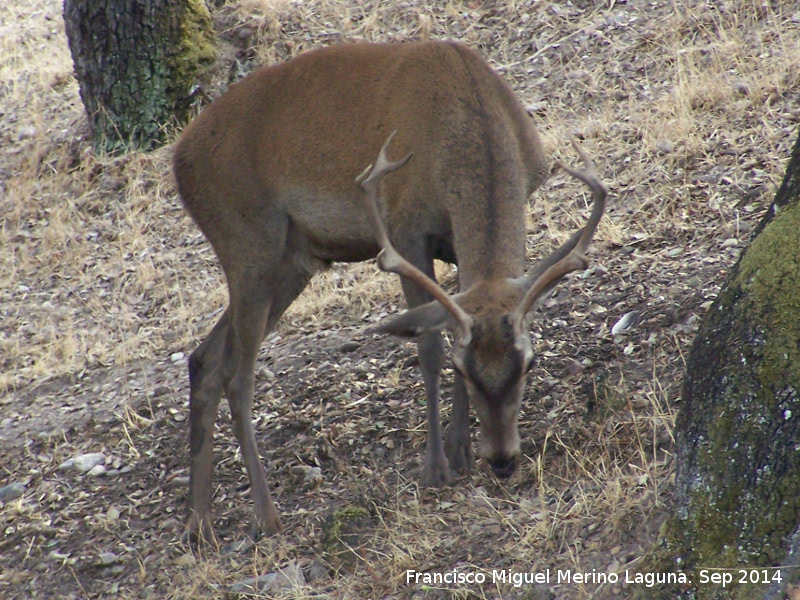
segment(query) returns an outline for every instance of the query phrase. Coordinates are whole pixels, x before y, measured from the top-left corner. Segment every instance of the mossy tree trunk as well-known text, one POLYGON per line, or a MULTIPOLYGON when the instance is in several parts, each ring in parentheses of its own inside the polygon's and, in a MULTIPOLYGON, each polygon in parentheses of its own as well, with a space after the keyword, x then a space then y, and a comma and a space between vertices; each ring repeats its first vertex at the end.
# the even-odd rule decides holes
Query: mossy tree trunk
POLYGON ((80 85, 80 94, 89 118, 95 143, 107 151, 121 150, 129 146, 148 148, 166 141, 169 123, 186 120, 202 65, 214 59, 215 41, 211 18, 203 0, 133 0, 126 2, 109 2, 105 0, 64 0, 64 19, 76 76, 80 85))
POLYGON ((685 572, 693 585, 688 589, 667 585, 654 595, 652 590, 641 590, 647 598, 743 599, 783 599, 786 585, 798 577, 791 569, 755 569, 795 564, 800 550, 800 138, 799 134, 781 188, 749 247, 741 255, 702 324, 688 356, 682 403, 676 425, 677 464, 675 512, 662 531, 662 541, 646 568, 658 572, 685 572), (710 581, 712 570, 732 568, 733 584, 724 588, 710 581), (701 569, 708 569, 706 583, 702 582, 701 569), (747 583, 737 583, 744 573, 747 583))

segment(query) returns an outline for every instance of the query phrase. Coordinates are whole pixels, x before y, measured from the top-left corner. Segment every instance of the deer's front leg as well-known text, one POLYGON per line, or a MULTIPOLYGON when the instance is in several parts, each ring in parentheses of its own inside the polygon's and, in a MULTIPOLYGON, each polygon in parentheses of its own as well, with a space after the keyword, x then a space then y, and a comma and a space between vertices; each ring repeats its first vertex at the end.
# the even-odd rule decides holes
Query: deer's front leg
POLYGON ((427 417, 427 428, 426 451, 423 474, 423 484, 432 487, 442 487, 448 484, 451 480, 448 461, 444 451, 442 440, 439 411, 440 383, 441 370, 443 358, 442 336, 438 331, 420 334, 417 341, 420 366, 422 372, 426 395, 427 417))
POLYGON ((456 372, 454 383, 453 401, 450 422, 445 433, 444 446, 450 468, 457 473, 464 473, 470 471, 474 463, 471 444, 469 425, 469 399, 463 377, 456 372))

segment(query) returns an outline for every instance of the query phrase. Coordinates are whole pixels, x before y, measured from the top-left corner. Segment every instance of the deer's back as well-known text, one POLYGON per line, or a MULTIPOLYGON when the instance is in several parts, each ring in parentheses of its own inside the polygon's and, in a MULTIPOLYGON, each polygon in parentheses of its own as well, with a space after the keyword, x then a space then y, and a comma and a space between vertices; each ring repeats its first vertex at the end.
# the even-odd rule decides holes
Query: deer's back
POLYGON ((546 174, 545 162, 534 127, 509 88, 476 53, 454 42, 421 42, 397 44, 345 44, 309 52, 279 65, 262 68, 231 87, 228 92, 204 110, 186 130, 175 151, 175 174, 187 209, 215 247, 236 231, 231 221, 254 223, 261 219, 287 217, 298 231, 304 232, 321 257, 333 260, 362 260, 377 251, 356 197, 359 191, 353 180, 371 161, 391 130, 398 131, 392 150, 398 157, 413 151, 414 157, 404 170, 385 181, 385 201, 390 232, 409 213, 434 236, 459 238, 475 226, 468 221, 459 226, 465 212, 480 210, 491 219, 495 197, 515 196, 501 210, 517 213, 497 226, 510 227, 508 243, 524 249, 524 226, 520 224, 525 200, 546 174))

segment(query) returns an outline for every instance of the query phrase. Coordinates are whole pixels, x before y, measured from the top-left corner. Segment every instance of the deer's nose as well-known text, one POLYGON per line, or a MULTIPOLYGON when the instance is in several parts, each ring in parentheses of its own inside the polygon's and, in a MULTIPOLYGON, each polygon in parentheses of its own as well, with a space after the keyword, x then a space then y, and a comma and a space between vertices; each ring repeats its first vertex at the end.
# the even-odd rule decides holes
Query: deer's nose
POLYGON ((517 464, 517 460, 515 456, 509 457, 501 457, 489 463, 492 469, 492 470, 497 477, 503 479, 510 477, 516 469, 517 464))

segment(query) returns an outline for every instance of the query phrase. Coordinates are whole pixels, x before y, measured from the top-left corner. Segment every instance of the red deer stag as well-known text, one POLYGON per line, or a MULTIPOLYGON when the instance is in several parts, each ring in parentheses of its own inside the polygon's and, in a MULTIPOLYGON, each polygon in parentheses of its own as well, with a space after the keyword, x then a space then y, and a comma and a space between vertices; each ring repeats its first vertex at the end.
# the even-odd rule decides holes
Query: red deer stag
POLYGON ((227 279, 230 304, 214 328, 190 357, 190 512, 186 531, 192 539, 212 540, 212 435, 222 393, 229 399, 234 428, 250 480, 256 531, 271 534, 283 528, 268 488, 251 421, 255 363, 263 339, 316 272, 336 261, 363 261, 379 254, 380 267, 400 274, 409 310, 375 330, 416 339, 427 400, 427 441, 422 482, 432 486, 446 485, 453 471, 467 471, 472 461, 468 416, 471 403, 479 419, 481 455, 501 478, 514 472, 520 453, 517 417, 533 353, 527 329, 528 317, 538 298, 568 272, 585 266, 587 249, 604 208, 606 192, 587 156, 576 146, 586 168, 582 171, 567 170, 592 188, 594 205, 590 221, 526 277, 525 219, 527 199, 549 174, 542 146, 528 114, 507 85, 477 53, 458 43, 432 41, 388 44, 344 44, 309 52, 279 65, 262 68, 235 85, 199 115, 185 131, 175 150, 174 169, 183 203, 216 252, 227 279), (443 442, 439 417, 439 384, 443 358, 442 329, 453 330, 455 378, 452 417, 443 442), (434 258, 457 264, 460 293, 451 297, 434 282, 434 258), (393 130, 395 149, 414 155, 392 164, 385 156, 393 130), (354 180, 386 140, 375 167, 354 180), (403 165, 404 169, 380 183, 381 177, 403 165))

